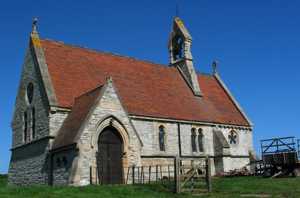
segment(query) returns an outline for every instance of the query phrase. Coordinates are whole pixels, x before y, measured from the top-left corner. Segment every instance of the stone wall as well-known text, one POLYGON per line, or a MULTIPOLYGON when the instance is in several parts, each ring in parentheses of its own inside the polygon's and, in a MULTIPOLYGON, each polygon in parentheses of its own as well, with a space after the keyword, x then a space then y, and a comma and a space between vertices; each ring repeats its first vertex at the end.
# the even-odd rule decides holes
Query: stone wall
POLYGON ((49 139, 45 139, 35 143, 29 144, 23 147, 13 150, 10 163, 8 177, 8 183, 16 185, 35 185, 48 184, 49 163, 49 159, 47 154, 49 149, 47 147, 49 143, 49 139))
POLYGON ((52 177, 53 179, 53 185, 65 185, 72 184, 72 171, 77 171, 72 168, 74 160, 77 155, 77 152, 73 149, 69 149, 71 150, 68 150, 53 154, 52 163, 53 173, 52 177))
POLYGON ((205 155, 203 156, 210 155, 214 155, 213 144, 213 135, 212 131, 213 127, 204 125, 188 124, 180 124, 181 130, 180 129, 181 135, 181 145, 182 155, 185 156, 194 156, 205 155), (192 150, 191 137, 191 133, 192 128, 196 129, 197 136, 198 138, 198 129, 202 129, 203 136, 203 140, 204 152, 199 152, 198 143, 198 139, 197 137, 196 140, 197 152, 193 152, 192 150))
MULTIPOLYGON (((36 127, 36 131, 35 140, 36 140, 49 135, 49 118, 48 120, 49 112, 49 105, 47 101, 47 97, 42 83, 41 78, 38 67, 35 63, 31 53, 28 48, 26 55, 22 73, 18 92, 15 104, 12 125, 13 139, 12 146, 14 148, 24 144, 23 137, 24 125, 24 121, 23 117, 24 113, 28 108, 33 107, 35 108, 36 121, 35 123, 36 127), (26 91, 28 83, 33 83, 34 87, 32 103, 31 106, 28 102, 26 98, 26 91)), ((28 132, 28 137, 30 134, 28 132)))
POLYGON ((56 136, 58 132, 62 125, 69 113, 69 111, 52 111, 49 116, 49 120, 50 134, 52 136, 56 136))
MULTIPOLYGON (((179 155, 179 149, 178 128, 178 124, 174 122, 151 121, 147 120, 136 119, 132 119, 132 122, 136 129, 144 145, 142 148, 142 155, 147 156, 153 156, 157 155, 162 156, 166 155, 169 156, 174 156, 179 155), (165 126, 166 136, 166 151, 159 151, 159 141, 158 137, 159 131, 159 126, 165 126)), ((179 126, 180 126, 181 148, 182 156, 191 156, 210 155, 214 155, 213 138, 213 132, 212 134, 213 127, 204 125, 200 125, 180 123, 179 126), (204 152, 199 152, 198 145, 197 143, 197 152, 192 152, 191 137, 191 128, 195 128, 198 135, 198 129, 202 129, 203 136, 204 152)), ((198 141, 196 139, 196 144, 198 141)))
POLYGON ((224 160, 224 172, 228 172, 228 171, 236 169, 239 169, 243 167, 249 168, 247 169, 250 170, 250 166, 248 166, 249 162, 250 162, 249 158, 240 158, 230 157, 226 157, 224 160))
POLYGON ((90 168, 96 169, 96 154, 98 147, 97 143, 98 141, 98 136, 101 131, 101 123, 109 124, 108 126, 120 123, 117 129, 120 132, 124 142, 124 151, 125 155, 123 161, 124 166, 140 165, 141 161, 140 158, 140 154, 141 144, 137 135, 126 112, 122 106, 118 96, 112 83, 113 82, 108 82, 102 89, 102 96, 95 106, 91 113, 82 130, 79 141, 78 140, 80 151, 79 167, 80 171, 80 182, 76 185, 85 185, 90 184, 90 168), (111 120, 106 120, 111 118, 111 120))
POLYGON ((249 154, 253 149, 252 134, 252 130, 248 128, 236 127, 226 127, 223 126, 214 128, 215 137, 214 141, 215 153, 216 158, 214 159, 216 171, 218 173, 227 172, 231 170, 242 168, 246 166, 249 170, 251 168, 248 165, 250 161, 249 154), (216 138, 216 133, 221 133, 218 135, 222 135, 224 140, 229 148, 221 148, 222 146, 217 144, 216 138), (230 143, 229 135, 232 130, 237 134, 237 144, 230 143))
MULTIPOLYGON (((49 139, 42 139, 49 136, 49 106, 46 94, 38 67, 33 58, 31 51, 28 49, 26 53, 25 59, 18 92, 15 104, 12 125, 12 149, 13 147, 9 171, 9 184, 48 184, 48 179, 45 167, 47 167, 47 155, 49 139), (35 137, 32 139, 32 130, 30 125, 28 123, 28 128, 27 137, 28 141, 24 143, 24 112, 27 111, 30 115, 30 109, 35 108, 35 137), (33 83, 33 97, 32 102, 30 105, 27 98, 27 86, 29 83, 33 83)), ((32 123, 32 118, 29 117, 31 120, 32 123)))
POLYGON ((229 140, 228 136, 230 133, 230 131, 234 130, 237 134, 238 135, 237 144, 230 144, 230 151, 231 155, 237 156, 238 155, 248 156, 249 155, 249 151, 253 150, 253 146, 252 131, 248 129, 234 128, 235 129, 229 128, 219 128, 223 133, 224 136, 227 140, 229 144, 229 140))
POLYGON ((138 133, 143 143, 142 152, 141 150, 141 155, 148 156, 158 155, 163 156, 174 156, 179 154, 178 147, 178 128, 176 123, 153 121, 140 120, 132 119, 132 122, 138 133), (164 126, 166 135, 165 142, 165 151, 160 151, 159 146, 159 138, 158 136, 159 132, 159 128, 160 126, 164 126))
MULTIPOLYGON (((248 128, 219 126, 187 123, 179 123, 180 128, 181 150, 181 156, 184 158, 196 159, 200 156, 210 156, 215 158, 211 160, 213 174, 243 167, 249 163, 249 158, 245 158, 249 155, 249 151, 253 150, 252 139, 252 131, 248 128), (201 129, 203 136, 204 152, 199 152, 198 143, 197 145, 197 152, 192 152, 191 133, 192 128, 195 128, 198 135, 198 129, 201 129), (229 140, 228 136, 231 130, 234 130, 238 135, 238 144, 228 144, 229 140), (228 148, 223 148, 220 142, 216 141, 214 134, 216 130, 219 131, 221 136, 223 136, 223 140, 227 144, 228 148)), ((160 163, 164 164, 165 161, 171 161, 168 159, 154 158, 157 156, 163 157, 164 156, 174 156, 179 155, 178 123, 172 121, 165 121, 141 119, 137 118, 132 118, 132 121, 144 145, 142 148, 142 155, 149 158, 143 158, 143 165, 155 164, 160 163), (165 128, 166 132, 166 151, 159 151, 159 142, 158 138, 159 128, 162 124, 165 128), (153 156, 153 158, 149 157, 153 156)))
MULTIPOLYGON (((69 113, 69 111, 64 111, 58 110, 60 111, 51 111, 51 113, 49 115, 49 130, 50 128, 49 135, 56 137, 57 134, 62 125, 69 113)), ((50 148, 52 148, 52 145, 54 140, 53 138, 50 142, 50 148)))

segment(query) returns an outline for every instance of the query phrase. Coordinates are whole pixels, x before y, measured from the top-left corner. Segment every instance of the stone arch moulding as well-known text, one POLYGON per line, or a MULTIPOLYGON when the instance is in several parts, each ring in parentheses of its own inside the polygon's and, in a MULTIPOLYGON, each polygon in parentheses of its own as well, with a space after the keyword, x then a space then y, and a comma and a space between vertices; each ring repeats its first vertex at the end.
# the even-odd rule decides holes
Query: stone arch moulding
POLYGON ((105 128, 109 126, 113 127, 118 131, 122 138, 124 146, 124 152, 127 152, 129 144, 130 144, 129 135, 125 127, 120 120, 111 115, 107 115, 109 116, 106 116, 97 123, 95 127, 95 132, 91 137, 91 147, 97 151, 98 149, 98 139, 101 133, 105 128))

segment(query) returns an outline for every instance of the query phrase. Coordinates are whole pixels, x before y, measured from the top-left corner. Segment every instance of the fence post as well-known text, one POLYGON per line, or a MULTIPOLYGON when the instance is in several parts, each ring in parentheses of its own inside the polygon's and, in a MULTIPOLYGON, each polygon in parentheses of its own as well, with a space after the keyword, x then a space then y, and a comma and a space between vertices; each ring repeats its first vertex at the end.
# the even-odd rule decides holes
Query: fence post
POLYGON ((141 180, 143 181, 141 181, 143 185, 144 183, 144 167, 142 165, 141 170, 141 180))
POLYGON ((206 156, 206 178, 207 188, 208 192, 211 192, 212 190, 211 175, 211 164, 210 160, 208 156, 206 156))
POLYGON ((130 169, 130 167, 128 167, 127 172, 126 183, 124 184, 128 184, 129 175, 130 169))
POLYGON ((163 183, 163 172, 161 164, 160 166, 160 178, 163 183))
POLYGON ((93 185, 92 176, 92 166, 90 166, 90 185, 93 185))
POLYGON ((158 181, 158 165, 156 165, 156 184, 158 181))
POLYGON ((168 181, 172 180, 171 179, 170 176, 171 178, 170 173, 170 165, 168 165, 168 181))
POLYGON ((99 177, 98 172, 98 165, 95 170, 96 174, 96 185, 100 184, 99 183, 98 178, 99 177))
POLYGON ((135 166, 133 166, 132 169, 132 184, 135 184, 135 166))
POLYGON ((137 183, 140 183, 140 167, 136 167, 138 168, 138 174, 137 172, 138 176, 138 179, 137 183))
POLYGON ((151 181, 151 164, 149 167, 149 176, 148 174, 149 178, 149 185, 151 181))
POLYGON ((174 160, 174 173, 175 187, 175 191, 176 193, 180 193, 181 191, 180 186, 181 188, 180 179, 180 160, 178 156, 176 156, 174 160))

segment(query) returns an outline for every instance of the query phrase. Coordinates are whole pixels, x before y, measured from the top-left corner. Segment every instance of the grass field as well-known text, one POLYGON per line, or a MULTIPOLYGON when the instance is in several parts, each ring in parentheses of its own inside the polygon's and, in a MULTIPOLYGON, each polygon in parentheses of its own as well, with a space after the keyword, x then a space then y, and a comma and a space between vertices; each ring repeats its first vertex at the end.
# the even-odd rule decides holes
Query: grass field
MULTIPOLYGON (((77 198, 81 197, 85 198, 96 197, 111 198, 109 197, 118 198, 148 198, 152 197, 159 198, 177 198, 196 197, 198 196, 187 194, 176 195, 158 185, 143 185, 111 186, 98 186, 76 187, 49 187, 45 186, 23 187, 10 187, 6 186, 7 180, 6 176, 0 176, 0 197, 37 198, 52 198, 73 197, 77 198)), ((217 178, 213 180, 213 193, 198 195, 201 197, 219 197, 223 198, 246 197, 289 197, 300 198, 300 178, 267 179, 256 177, 239 177, 235 178, 217 178)))

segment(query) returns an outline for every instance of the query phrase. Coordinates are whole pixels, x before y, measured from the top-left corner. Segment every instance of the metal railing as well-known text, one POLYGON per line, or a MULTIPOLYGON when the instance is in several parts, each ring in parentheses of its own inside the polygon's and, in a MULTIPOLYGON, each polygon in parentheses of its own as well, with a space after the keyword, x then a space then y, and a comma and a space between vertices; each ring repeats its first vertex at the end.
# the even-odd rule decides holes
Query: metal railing
POLYGON ((285 137, 281 138, 277 138, 261 140, 261 147, 262 155, 269 154, 273 154, 287 152, 295 152, 296 150, 295 145, 296 147, 295 138, 296 137, 285 137))

